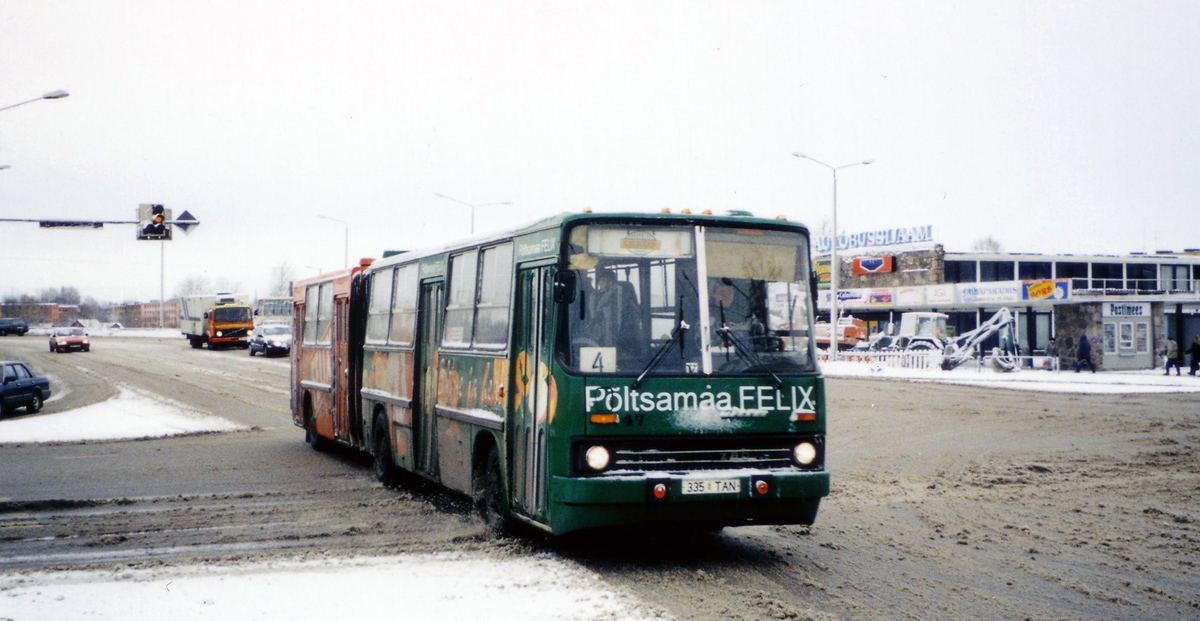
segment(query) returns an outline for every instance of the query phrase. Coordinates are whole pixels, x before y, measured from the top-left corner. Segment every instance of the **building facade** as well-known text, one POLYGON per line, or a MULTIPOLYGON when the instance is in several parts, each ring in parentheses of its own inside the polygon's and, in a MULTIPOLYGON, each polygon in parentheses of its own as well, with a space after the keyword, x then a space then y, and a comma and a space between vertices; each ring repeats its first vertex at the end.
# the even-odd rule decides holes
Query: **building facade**
MULTIPOLYGON (((939 243, 929 247, 872 249, 839 259, 839 312, 865 320, 873 333, 884 329, 905 311, 926 310, 947 313, 952 331, 958 335, 976 328, 1004 306, 1016 315, 1020 348, 1025 355, 1044 353, 1050 338, 1056 338, 1058 349, 1072 359, 1079 339, 1085 334, 1092 343, 1096 366, 1108 369, 1135 369, 1161 367, 1165 339, 1172 338, 1183 348, 1200 332, 1200 250, 1142 255, 1052 255, 996 253, 947 253, 939 243)), ((824 286, 818 306, 828 312, 831 294, 828 289, 828 257, 823 271, 818 258, 818 273, 824 286)))

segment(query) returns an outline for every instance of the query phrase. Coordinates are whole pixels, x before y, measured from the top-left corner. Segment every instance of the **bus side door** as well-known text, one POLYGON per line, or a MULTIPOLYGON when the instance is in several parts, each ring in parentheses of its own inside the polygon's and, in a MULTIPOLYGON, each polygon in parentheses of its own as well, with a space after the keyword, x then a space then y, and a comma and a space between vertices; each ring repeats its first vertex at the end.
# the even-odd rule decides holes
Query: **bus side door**
POLYGON ((348 441, 350 437, 349 416, 352 384, 350 380, 349 349, 349 295, 340 295, 335 298, 333 320, 334 324, 332 373, 333 397, 332 412, 335 438, 342 441, 348 441))
POLYGON ((414 363, 414 395, 412 429, 415 447, 415 466, 417 471, 437 481, 436 404, 438 365, 438 346, 440 342, 444 285, 442 281, 421 283, 417 333, 417 347, 414 363))
POLYGON ((550 267, 519 268, 517 279, 514 320, 512 377, 513 397, 509 444, 511 448, 510 472, 511 476, 510 495, 514 509, 530 517, 545 519, 547 489, 546 438, 553 398, 549 373, 551 334, 547 313, 547 303, 550 299, 550 267))

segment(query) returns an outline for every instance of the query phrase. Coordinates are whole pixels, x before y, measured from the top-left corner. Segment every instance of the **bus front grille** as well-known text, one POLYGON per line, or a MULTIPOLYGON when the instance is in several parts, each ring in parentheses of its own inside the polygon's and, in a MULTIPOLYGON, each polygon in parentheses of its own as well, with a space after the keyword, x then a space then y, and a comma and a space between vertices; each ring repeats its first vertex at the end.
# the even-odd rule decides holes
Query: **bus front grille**
POLYGON ((728 436, 701 438, 657 437, 623 438, 575 438, 573 449, 576 475, 598 474, 586 466, 584 454, 592 445, 603 445, 611 453, 611 461, 605 472, 679 473, 701 470, 763 469, 767 470, 790 469, 823 470, 823 435, 808 434, 801 436, 728 436), (800 442, 811 442, 817 449, 818 457, 812 464, 802 467, 793 460, 792 449, 800 442))
POLYGON ((641 449, 637 448, 617 449, 614 454, 614 462, 613 469, 652 472, 686 471, 712 469, 760 468, 783 468, 791 466, 790 447, 762 448, 728 447, 729 448, 664 450, 649 448, 641 449))

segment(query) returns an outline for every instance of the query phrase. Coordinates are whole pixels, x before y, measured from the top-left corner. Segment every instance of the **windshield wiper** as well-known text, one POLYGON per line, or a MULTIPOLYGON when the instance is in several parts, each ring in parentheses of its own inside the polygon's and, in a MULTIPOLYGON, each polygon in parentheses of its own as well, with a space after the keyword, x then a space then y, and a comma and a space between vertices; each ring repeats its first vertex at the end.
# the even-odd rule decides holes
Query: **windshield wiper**
POLYGON ((742 360, 752 368, 760 369, 768 374, 778 389, 783 389, 783 382, 774 372, 769 369, 756 352, 746 347, 733 333, 724 320, 724 312, 722 305, 721 314, 722 325, 716 331, 721 338, 723 345, 727 348, 731 343, 735 351, 742 360))
POLYGON ((680 342, 680 354, 682 359, 684 355, 684 345, 682 339, 690 327, 682 318, 682 305, 683 299, 681 295, 680 302, 676 316, 676 325, 672 332, 671 338, 651 359, 632 384, 631 388, 635 390, 640 387, 645 377, 659 365, 671 348, 676 342, 680 342))

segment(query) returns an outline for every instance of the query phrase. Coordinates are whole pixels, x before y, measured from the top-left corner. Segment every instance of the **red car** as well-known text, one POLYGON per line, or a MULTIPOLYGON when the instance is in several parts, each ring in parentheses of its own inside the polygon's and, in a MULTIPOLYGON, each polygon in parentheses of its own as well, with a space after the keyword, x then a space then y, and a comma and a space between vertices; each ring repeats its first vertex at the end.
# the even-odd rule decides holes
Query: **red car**
POLYGON ((59 353, 77 350, 86 352, 90 351, 90 342, 86 332, 81 328, 66 328, 55 330, 51 336, 49 342, 49 347, 50 351, 59 353))

